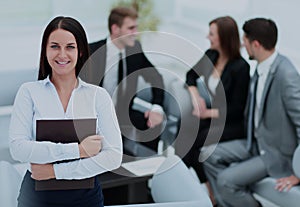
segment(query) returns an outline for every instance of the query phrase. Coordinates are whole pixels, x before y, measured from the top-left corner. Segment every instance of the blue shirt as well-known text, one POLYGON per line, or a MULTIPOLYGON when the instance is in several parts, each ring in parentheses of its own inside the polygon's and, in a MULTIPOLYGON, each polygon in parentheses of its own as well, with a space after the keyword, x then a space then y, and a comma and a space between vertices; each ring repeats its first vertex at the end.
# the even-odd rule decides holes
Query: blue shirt
POLYGON ((10 150, 13 158, 22 162, 36 163, 41 164, 50 163, 61 160, 72 159, 76 159, 80 157, 78 143, 73 143, 67 144, 48 142, 36 142, 36 120, 45 119, 66 119, 93 118, 97 118, 97 130, 96 134, 103 136, 102 145, 102 149, 96 156, 65 163, 55 164, 53 165, 55 173, 56 179, 81 179, 91 177, 104 172, 112 170, 120 166, 122 158, 122 142, 121 135, 112 100, 106 90, 100 87, 85 83, 78 78, 79 82, 78 87, 74 89, 65 112, 62 105, 55 87, 49 78, 39 81, 26 83, 21 86, 16 96, 13 108, 9 132, 10 140, 10 150))

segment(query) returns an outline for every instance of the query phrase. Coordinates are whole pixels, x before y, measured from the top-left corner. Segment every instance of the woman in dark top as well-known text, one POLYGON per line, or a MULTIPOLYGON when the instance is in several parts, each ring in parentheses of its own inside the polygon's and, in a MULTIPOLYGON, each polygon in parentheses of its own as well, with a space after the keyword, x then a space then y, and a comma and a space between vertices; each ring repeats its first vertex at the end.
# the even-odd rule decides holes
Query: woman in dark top
POLYGON ((204 56, 196 63, 194 67, 187 72, 186 79, 186 83, 191 96, 193 107, 192 114, 200 119, 199 129, 197 137, 191 149, 183 159, 186 164, 193 167, 196 171, 201 182, 205 182, 206 178, 203 172, 202 165, 198 160, 201 147, 206 143, 217 142, 219 137, 214 137, 215 140, 206 140, 208 132, 211 126, 214 130, 220 130, 221 137, 220 141, 228 140, 245 137, 244 122, 244 109, 246 104, 249 80, 249 64, 241 57, 240 50, 240 39, 237 25, 234 19, 228 16, 213 19, 209 24, 209 31, 208 38, 211 44, 210 48, 206 51, 204 56), (202 76, 206 85, 211 98, 212 108, 208 107, 197 88, 197 79, 202 76), (220 126, 218 126, 218 120, 224 120, 226 125, 220 121, 220 126), (211 124, 212 119, 215 121, 213 126, 211 124))

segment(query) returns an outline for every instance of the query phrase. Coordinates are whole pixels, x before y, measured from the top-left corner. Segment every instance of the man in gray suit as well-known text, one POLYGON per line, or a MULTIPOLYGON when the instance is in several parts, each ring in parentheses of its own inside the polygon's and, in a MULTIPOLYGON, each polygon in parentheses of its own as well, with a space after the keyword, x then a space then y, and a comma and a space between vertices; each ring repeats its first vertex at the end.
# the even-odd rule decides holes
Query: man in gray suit
POLYGON ((255 207, 261 205, 253 196, 249 188, 250 185, 268 176, 277 178, 277 185, 273 187, 280 191, 284 190, 288 190, 293 186, 299 184, 299 179, 294 174, 292 167, 292 162, 293 154, 298 145, 298 141, 300 138, 300 77, 296 69, 288 59, 280 54, 274 49, 277 41, 277 28, 275 24, 272 20, 261 18, 256 18, 245 22, 243 29, 244 32, 243 41, 250 58, 256 60, 258 64, 250 84, 250 90, 248 96, 248 104, 246 111, 248 119, 247 132, 247 139, 226 142, 218 145, 213 153, 204 163, 205 172, 212 187, 216 201, 221 206, 240 206, 255 207))

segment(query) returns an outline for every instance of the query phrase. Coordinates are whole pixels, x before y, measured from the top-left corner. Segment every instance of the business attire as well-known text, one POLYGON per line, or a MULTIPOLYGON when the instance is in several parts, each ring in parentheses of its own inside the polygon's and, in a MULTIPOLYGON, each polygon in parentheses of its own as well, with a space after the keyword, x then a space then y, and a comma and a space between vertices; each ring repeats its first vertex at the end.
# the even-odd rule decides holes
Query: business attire
POLYGON ((152 98, 151 102, 154 107, 162 108, 164 97, 164 86, 162 77, 147 58, 142 50, 141 44, 136 40, 134 47, 126 47, 125 50, 121 51, 111 42, 110 38, 102 40, 90 44, 91 60, 91 65, 88 74, 81 74, 80 76, 85 80, 90 83, 101 86, 107 89, 116 102, 116 111, 123 137, 123 139, 132 138, 124 132, 133 125, 133 126, 139 130, 148 130, 145 134, 146 140, 141 140, 141 143, 151 148, 156 151, 157 149, 158 141, 157 137, 146 137, 151 135, 153 130, 155 135, 160 130, 160 126, 153 129, 148 129, 147 123, 147 119, 144 118, 144 114, 132 108, 134 99, 136 95, 137 91, 138 78, 141 77, 147 82, 151 84, 152 98), (113 68, 117 69, 118 55, 120 52, 122 53, 123 63, 126 69, 121 79, 116 82, 125 84, 125 88, 122 92, 118 91, 119 92, 114 91, 117 85, 112 83, 118 79, 118 72, 113 68), (113 97, 115 93, 118 97, 113 97), (113 88, 110 84, 114 85, 113 88))
MULTIPOLYGON (((55 87, 49 78, 39 81, 26 83, 21 86, 16 96, 11 118, 11 122, 9 131, 10 141, 10 150, 13 158, 17 161, 41 164, 51 163, 64 160, 76 160, 69 162, 57 163, 53 164, 55 175, 57 180, 64 179, 68 180, 73 179, 83 179, 97 176, 97 175, 114 169, 120 166, 122 158, 122 144, 121 135, 112 101, 109 95, 104 89, 84 82, 78 78, 79 82, 78 87, 74 89, 65 112, 55 87), (84 118, 95 118, 97 122, 95 133, 103 136, 101 152, 91 158, 80 159, 78 144, 74 143, 65 144, 49 142, 36 142, 36 121, 44 119, 82 119, 84 118)), ((103 198, 100 184, 98 178, 95 179, 94 189, 63 190, 45 191, 35 191, 35 182, 31 177, 30 169, 29 168, 23 180, 18 200, 20 207, 27 206, 43 206, 47 207, 54 206, 86 206, 95 207, 103 206, 103 198)))
MULTIPOLYGON (((247 99, 248 87, 250 78, 249 75, 249 64, 241 57, 228 61, 224 68, 219 81, 213 84, 215 87, 207 87, 211 84, 212 74, 214 70, 214 66, 218 60, 219 54, 216 50, 210 49, 206 51, 204 56, 196 63, 194 67, 189 70, 186 75, 186 82, 187 86, 197 86, 197 79, 202 76, 212 100, 212 106, 218 109, 220 117, 214 120, 213 130, 218 131, 222 130, 220 141, 223 141, 245 137, 244 122, 244 112, 247 99), (226 120, 224 130, 223 129, 223 124, 221 120, 226 120), (224 91, 225 93, 226 105, 224 102, 224 91), (216 89, 212 91, 212 88, 216 89)), ((201 181, 205 181, 206 179, 203 171, 202 164, 198 160, 200 150, 204 143, 212 143, 219 140, 206 140, 211 124, 211 119, 201 119, 199 123, 199 129, 197 137, 191 149, 183 159, 187 165, 195 168, 201 181)))
MULTIPOLYGON (((254 130, 246 139, 220 143, 212 154, 204 163, 205 171, 213 189, 214 195, 219 203, 223 206, 258 206, 258 203, 252 195, 248 187, 252 184, 267 176, 277 178, 289 176, 293 174, 292 165, 292 158, 300 137, 300 77, 296 69, 286 57, 275 52, 268 58, 257 66, 258 78, 258 82, 256 88, 253 125, 253 129, 249 128, 246 130, 254 130), (250 147, 246 143, 251 143, 250 147), (233 165, 229 164, 236 163, 233 165)), ((247 109, 252 108, 247 105, 247 109)), ((248 118, 253 115, 248 114, 248 118)))

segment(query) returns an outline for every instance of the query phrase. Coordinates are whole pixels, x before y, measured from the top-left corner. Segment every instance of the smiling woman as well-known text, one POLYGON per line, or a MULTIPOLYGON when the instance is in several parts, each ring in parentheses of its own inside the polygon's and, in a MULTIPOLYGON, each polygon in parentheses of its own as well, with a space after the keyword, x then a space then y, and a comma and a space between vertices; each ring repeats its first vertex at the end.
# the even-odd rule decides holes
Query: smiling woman
POLYGON ((53 71, 57 72, 56 68, 59 66, 63 66, 67 63, 69 68, 74 69, 75 67, 75 73, 76 77, 77 77, 84 63, 87 59, 89 55, 88 46, 83 41, 87 42, 87 38, 83 28, 77 21, 77 27, 68 24, 66 20, 60 22, 60 18, 55 18, 48 26, 45 31, 42 41, 40 61, 39 81, 45 78, 49 75, 51 76, 53 71), (58 64, 60 63, 65 63, 65 64, 58 64))
POLYGON ((99 207, 103 206, 103 198, 102 191, 97 175, 119 167, 122 159, 122 146, 121 135, 112 101, 108 93, 102 88, 87 84, 77 77, 83 65, 89 56, 87 39, 84 29, 78 21, 72 18, 59 16, 55 18, 47 25, 42 39, 39 74, 39 80, 23 84, 18 91, 13 108, 9 135, 10 139, 10 149, 13 159, 31 164, 23 180, 18 199, 18 207, 23 207, 78 206, 99 207), (41 120, 54 120, 57 124, 66 119, 74 122, 74 120, 95 119, 95 128, 79 142, 64 143, 63 134, 51 135, 59 139, 58 142, 44 141, 37 141, 37 123, 41 120), (91 177, 94 182, 88 186, 73 186, 71 191, 67 188, 56 190, 46 190, 40 191, 34 187, 37 182, 51 179, 62 180, 84 180, 91 177), (58 161, 72 160, 68 162, 58 162, 58 161))
POLYGON ((62 29, 58 29, 58 30, 53 31, 49 37, 49 39, 47 45, 46 53, 47 55, 47 59, 52 69, 52 76, 59 75, 66 75, 69 73, 75 73, 75 68, 77 60, 78 52, 77 46, 75 38, 72 33, 62 29))

